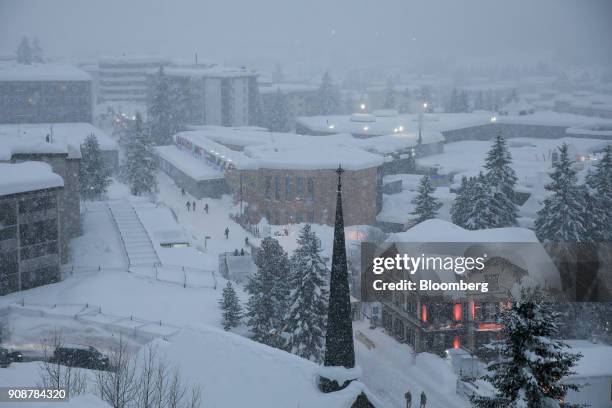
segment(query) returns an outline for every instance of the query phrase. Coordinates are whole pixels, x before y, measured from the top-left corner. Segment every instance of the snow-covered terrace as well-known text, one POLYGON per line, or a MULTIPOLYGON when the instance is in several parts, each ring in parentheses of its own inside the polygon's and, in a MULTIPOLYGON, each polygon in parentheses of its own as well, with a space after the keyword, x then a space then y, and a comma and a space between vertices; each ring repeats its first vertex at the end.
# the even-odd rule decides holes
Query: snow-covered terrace
POLYGON ((18 163, 0 163, 0 196, 15 194, 52 188, 57 187, 62 187, 64 184, 63 178, 53 172, 49 164, 42 162, 22 162, 18 163))
POLYGON ((92 134, 96 136, 98 142, 101 150, 106 151, 114 151, 119 150, 116 142, 100 129, 88 123, 41 123, 39 124, 0 124, 0 161, 4 156, 1 148, 3 139, 12 139, 11 145, 16 149, 15 153, 43 153, 55 149, 55 150, 62 149, 69 154, 70 157, 80 157, 80 147, 88 136, 92 134), (51 143, 46 142, 46 135, 52 135, 51 143))
POLYGON ((56 63, 40 63, 26 64, 4 63, 0 65, 0 81, 92 81, 91 75, 73 65, 56 63))

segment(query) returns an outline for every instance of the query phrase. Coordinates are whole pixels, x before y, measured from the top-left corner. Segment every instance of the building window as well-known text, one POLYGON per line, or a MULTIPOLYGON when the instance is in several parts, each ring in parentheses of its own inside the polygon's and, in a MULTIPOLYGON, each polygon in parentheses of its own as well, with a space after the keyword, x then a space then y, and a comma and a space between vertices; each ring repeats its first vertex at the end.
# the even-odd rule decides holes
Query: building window
POLYGON ((291 190, 292 186, 291 185, 291 177, 289 176, 285 176, 285 199, 286 201, 290 201, 292 192, 291 190))
POLYGON ((265 179, 265 197, 266 199, 270 199, 272 198, 271 191, 271 176, 266 176, 265 179))
POLYGON ((275 176, 275 200, 279 200, 280 202, 281 196, 281 185, 280 176, 275 176))
POLYGON ((312 178, 308 178, 307 183, 307 189, 308 199, 311 201, 315 200, 314 199, 315 190, 314 183, 314 179, 312 178))
POLYGON ((304 179, 301 177, 296 177, 295 180, 295 194, 296 198, 302 198, 304 195, 304 179))

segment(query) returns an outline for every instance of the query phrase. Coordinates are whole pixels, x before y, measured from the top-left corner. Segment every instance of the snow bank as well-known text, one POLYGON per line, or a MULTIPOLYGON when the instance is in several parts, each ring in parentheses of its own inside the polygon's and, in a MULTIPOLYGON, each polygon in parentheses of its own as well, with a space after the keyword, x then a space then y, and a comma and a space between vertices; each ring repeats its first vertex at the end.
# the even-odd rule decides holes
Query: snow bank
POLYGON ((42 162, 22 162, 20 163, 0 163, 0 196, 20 193, 58 187, 63 187, 64 183, 63 178, 53 172, 49 164, 42 162))
MULTIPOLYGON (((202 405, 220 408, 229 408, 245 406, 268 407, 292 407, 309 408, 330 407, 347 408, 362 391, 370 395, 363 385, 356 382, 343 390, 335 393, 325 394, 319 391, 316 383, 318 366, 309 361, 288 353, 260 344, 239 336, 219 330, 210 329, 199 332, 184 330, 159 349, 168 360, 180 366, 182 376, 202 386, 202 405)), ((376 405, 380 408, 385 406, 376 405)))

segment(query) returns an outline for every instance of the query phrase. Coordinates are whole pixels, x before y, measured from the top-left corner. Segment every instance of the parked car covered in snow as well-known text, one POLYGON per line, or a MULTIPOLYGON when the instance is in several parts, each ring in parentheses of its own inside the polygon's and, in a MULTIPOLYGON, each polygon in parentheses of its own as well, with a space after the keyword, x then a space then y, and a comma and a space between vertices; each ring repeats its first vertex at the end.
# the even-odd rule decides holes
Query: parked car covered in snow
POLYGON ((68 366, 92 369, 103 370, 109 369, 109 359, 92 346, 87 346, 71 344, 69 345, 65 345, 56 348, 52 357, 51 356, 51 361, 68 366))

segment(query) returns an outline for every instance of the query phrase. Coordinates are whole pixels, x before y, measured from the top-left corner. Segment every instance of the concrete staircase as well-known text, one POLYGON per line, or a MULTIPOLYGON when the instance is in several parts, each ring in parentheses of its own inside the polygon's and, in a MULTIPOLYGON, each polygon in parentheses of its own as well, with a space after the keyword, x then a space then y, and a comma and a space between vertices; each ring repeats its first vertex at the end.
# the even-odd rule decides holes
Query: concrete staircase
POLYGON ((108 206, 117 228, 120 234, 130 266, 150 266, 161 263, 159 259, 147 232, 143 226, 134 208, 130 202, 126 200, 108 201, 108 206))

